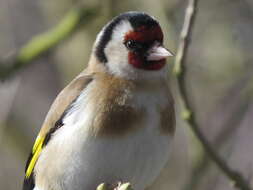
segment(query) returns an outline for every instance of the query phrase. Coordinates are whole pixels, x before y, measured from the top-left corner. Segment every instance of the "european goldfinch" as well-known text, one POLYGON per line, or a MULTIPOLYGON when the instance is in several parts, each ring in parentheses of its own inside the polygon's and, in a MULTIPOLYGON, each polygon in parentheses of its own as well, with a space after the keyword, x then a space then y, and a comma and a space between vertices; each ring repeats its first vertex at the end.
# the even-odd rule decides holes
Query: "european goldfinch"
POLYGON ((163 33, 158 21, 145 13, 139 12, 126 12, 116 17, 105 26, 97 36, 87 68, 78 75, 57 97, 50 109, 39 133, 27 162, 23 190, 95 190, 100 183, 114 184, 120 181, 130 182, 134 190, 143 190, 153 182, 167 162, 171 142, 175 128, 175 117, 173 99, 171 95, 167 80, 167 72, 166 57, 173 55, 163 46, 163 33))

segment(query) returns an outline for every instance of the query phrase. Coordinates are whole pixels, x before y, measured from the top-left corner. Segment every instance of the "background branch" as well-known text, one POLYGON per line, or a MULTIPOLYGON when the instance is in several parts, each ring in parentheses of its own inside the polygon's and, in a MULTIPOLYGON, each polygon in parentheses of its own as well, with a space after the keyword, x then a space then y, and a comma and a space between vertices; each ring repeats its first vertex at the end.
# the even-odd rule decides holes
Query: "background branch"
MULTIPOLYGON (((213 144, 214 147, 217 147, 216 151, 221 151, 224 146, 229 140, 233 139, 233 137, 238 131, 238 126, 242 126, 246 115, 250 108, 250 97, 249 95, 251 91, 251 85, 252 81, 250 80, 252 73, 251 69, 248 69, 248 72, 243 74, 245 75, 234 83, 231 88, 227 91, 225 96, 218 102, 218 109, 213 110, 205 123, 208 123, 208 127, 213 125, 213 121, 217 120, 211 116, 217 117, 218 116, 226 117, 224 114, 223 108, 226 108, 230 110, 228 117, 221 125, 215 126, 220 129, 219 133, 214 137, 213 144)), ((211 162, 210 158, 206 153, 205 155, 201 148, 201 152, 197 157, 197 164, 193 165, 191 172, 190 177, 185 185, 183 189, 187 190, 191 190, 196 189, 200 186, 201 181, 205 176, 205 174, 210 167, 211 162)))
POLYGON ((77 30, 81 26, 85 24, 90 22, 97 14, 98 7, 90 7, 88 8, 80 6, 81 7, 76 7, 69 11, 59 24, 49 31, 34 37, 17 52, 14 53, 10 56, 3 60, 0 60, 0 79, 6 79, 19 70, 34 62, 33 60, 46 53, 56 46, 64 40, 71 36, 71 34, 77 30))
POLYGON ((173 71, 176 75, 179 91, 181 98, 183 106, 183 110, 182 115, 183 118, 191 128, 194 133, 203 146, 206 153, 216 164, 222 171, 233 183, 237 188, 244 190, 249 190, 251 189, 248 183, 241 174, 236 171, 231 169, 225 161, 216 153, 202 133, 199 128, 195 115, 193 111, 193 107, 190 102, 189 97, 187 93, 185 75, 186 69, 185 64, 185 60, 187 56, 189 44, 190 44, 190 39, 194 24, 197 8, 198 0, 189 0, 188 7, 187 5, 186 12, 183 27, 181 32, 180 41, 177 53, 176 59, 175 66, 173 71))

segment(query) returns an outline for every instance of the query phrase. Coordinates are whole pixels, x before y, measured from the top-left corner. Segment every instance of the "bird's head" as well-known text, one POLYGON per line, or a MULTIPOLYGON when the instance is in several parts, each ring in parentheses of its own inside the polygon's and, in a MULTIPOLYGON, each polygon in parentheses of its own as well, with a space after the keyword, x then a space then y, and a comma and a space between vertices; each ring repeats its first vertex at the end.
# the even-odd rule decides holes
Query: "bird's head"
POLYGON ((145 13, 139 12, 127 12, 116 17, 106 25, 98 35, 94 47, 94 54, 97 60, 102 64, 113 74, 124 77, 133 78, 143 76, 159 75, 162 71, 165 65, 167 57, 172 55, 163 45, 163 33, 158 21, 145 13))

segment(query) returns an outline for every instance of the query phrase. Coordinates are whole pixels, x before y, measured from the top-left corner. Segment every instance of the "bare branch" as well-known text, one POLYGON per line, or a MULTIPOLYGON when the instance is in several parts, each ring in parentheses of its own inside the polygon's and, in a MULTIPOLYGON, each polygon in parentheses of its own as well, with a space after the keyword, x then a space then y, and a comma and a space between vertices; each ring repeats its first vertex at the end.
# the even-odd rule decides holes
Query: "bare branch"
POLYGON ((185 60, 187 56, 191 35, 193 28, 195 20, 196 13, 198 0, 189 0, 189 2, 186 11, 183 27, 181 32, 180 41, 177 53, 176 58, 175 66, 173 71, 176 75, 179 91, 181 98, 183 106, 183 111, 182 117, 189 125, 199 141, 200 141, 206 153, 216 164, 222 171, 233 183, 236 188, 243 190, 249 190, 251 189, 248 183, 241 174, 234 170, 230 168, 226 162, 216 153, 200 130, 199 126, 196 119, 189 97, 187 93, 185 75, 186 69, 185 64, 185 60))

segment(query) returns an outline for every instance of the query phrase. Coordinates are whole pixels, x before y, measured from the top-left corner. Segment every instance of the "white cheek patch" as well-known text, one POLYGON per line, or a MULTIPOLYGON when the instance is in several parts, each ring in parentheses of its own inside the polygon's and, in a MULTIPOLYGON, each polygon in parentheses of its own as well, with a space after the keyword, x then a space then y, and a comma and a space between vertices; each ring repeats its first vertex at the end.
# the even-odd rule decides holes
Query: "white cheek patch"
POLYGON ((110 71, 111 72, 117 75, 122 76, 127 76, 133 72, 135 72, 134 71, 133 67, 129 64, 128 63, 128 51, 123 43, 124 43, 124 40, 125 34, 133 29, 131 25, 128 21, 122 21, 113 31, 111 40, 109 41, 104 50, 107 58, 108 60, 107 65, 110 71))
POLYGON ((112 35, 112 39, 116 41, 121 41, 121 43, 124 41, 124 37, 126 33, 133 30, 133 29, 131 25, 128 21, 122 21, 114 30, 114 31, 112 35))

